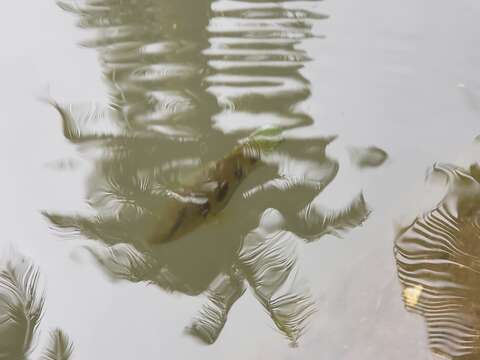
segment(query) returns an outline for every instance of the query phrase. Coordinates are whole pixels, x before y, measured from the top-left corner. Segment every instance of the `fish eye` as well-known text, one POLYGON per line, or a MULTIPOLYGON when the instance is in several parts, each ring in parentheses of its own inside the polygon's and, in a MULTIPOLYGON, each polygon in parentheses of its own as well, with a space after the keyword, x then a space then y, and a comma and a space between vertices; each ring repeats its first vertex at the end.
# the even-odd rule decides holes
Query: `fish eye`
POLYGON ((210 202, 208 201, 206 202, 200 206, 200 212, 202 216, 206 217, 210 211, 210 202))

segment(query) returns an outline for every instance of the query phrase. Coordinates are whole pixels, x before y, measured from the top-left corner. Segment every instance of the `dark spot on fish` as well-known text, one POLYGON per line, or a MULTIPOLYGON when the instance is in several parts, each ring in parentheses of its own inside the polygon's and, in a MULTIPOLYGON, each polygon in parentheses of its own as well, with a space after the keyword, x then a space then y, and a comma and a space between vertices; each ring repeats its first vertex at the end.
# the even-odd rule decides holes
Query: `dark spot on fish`
POLYGON ((206 217, 208 214, 210 210, 210 204, 208 201, 200 205, 200 212, 203 217, 206 217))
POLYGON ((242 169, 241 165, 237 164, 237 166, 234 172, 235 177, 240 180, 241 179, 243 178, 244 174, 243 167, 242 169))
POLYGON ((250 164, 254 165, 255 164, 259 161, 258 160, 256 157, 252 157, 248 160, 250 160, 250 164))
POLYGON ((225 181, 221 183, 219 189, 218 188, 217 199, 218 201, 222 201, 226 196, 228 191, 229 185, 227 181, 225 181))

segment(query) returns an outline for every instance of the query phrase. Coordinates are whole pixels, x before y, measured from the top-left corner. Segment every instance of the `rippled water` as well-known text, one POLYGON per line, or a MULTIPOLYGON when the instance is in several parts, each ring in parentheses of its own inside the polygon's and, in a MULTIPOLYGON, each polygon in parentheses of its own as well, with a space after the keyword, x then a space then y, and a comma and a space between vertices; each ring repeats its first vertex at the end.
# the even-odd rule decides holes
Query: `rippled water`
MULTIPOLYGON (((480 8, 473 1, 463 0, 454 6, 463 22, 454 28, 450 8, 429 1, 400 4, 371 0, 363 4, 310 1, 64 0, 38 9, 41 19, 52 19, 44 33, 13 33, 14 41, 7 42, 12 53, 0 62, 6 83, 4 117, 15 121, 12 132, 5 127, 2 149, 6 159, 4 218, 7 236, 0 276, 0 359, 135 358, 183 358, 421 359, 432 358, 475 359, 479 356, 478 287, 478 147, 477 132, 479 95, 474 26, 480 8)), ((26 29, 36 31, 34 20, 26 29)))
POLYGON ((401 230, 396 240, 395 249, 399 278, 404 288, 403 292, 407 308, 424 316, 427 324, 429 340, 432 351, 457 358, 477 358, 480 354, 479 345, 480 327, 478 303, 479 245, 480 226, 478 215, 478 206, 480 185, 478 175, 478 163, 467 169, 451 165, 435 165, 431 174, 433 178, 443 175, 447 184, 446 194, 436 207, 426 214, 419 217, 405 229, 401 230))

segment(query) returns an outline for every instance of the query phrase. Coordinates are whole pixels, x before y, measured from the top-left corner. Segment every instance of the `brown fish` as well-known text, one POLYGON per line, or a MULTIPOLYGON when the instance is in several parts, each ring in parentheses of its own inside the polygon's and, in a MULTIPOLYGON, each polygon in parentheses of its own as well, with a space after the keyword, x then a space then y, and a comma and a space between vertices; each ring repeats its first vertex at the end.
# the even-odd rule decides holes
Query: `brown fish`
POLYGON ((232 152, 221 160, 209 163, 194 176, 194 184, 190 188, 179 191, 166 191, 169 200, 164 213, 161 217, 161 224, 158 229, 148 241, 152 244, 158 244, 175 240, 188 233, 203 223, 209 218, 217 214, 223 210, 242 181, 257 167, 260 162, 262 154, 271 150, 282 140, 281 131, 276 128, 269 127, 258 130, 234 148, 232 152))

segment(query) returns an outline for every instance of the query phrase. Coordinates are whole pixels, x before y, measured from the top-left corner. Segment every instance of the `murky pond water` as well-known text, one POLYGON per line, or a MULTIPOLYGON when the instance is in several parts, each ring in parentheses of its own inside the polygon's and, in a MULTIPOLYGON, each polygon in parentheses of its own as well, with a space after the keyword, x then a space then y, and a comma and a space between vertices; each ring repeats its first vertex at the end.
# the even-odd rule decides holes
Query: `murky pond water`
POLYGON ((113 0, 66 0, 31 4, 28 11, 18 3, 2 16, 4 52, 0 60, 2 107, 1 139, 4 231, 0 277, 0 359, 44 358, 49 359, 150 359, 164 357, 175 359, 477 359, 480 355, 479 271, 479 155, 480 79, 477 23, 480 5, 470 0, 439 4, 431 0, 398 2, 374 0, 353 3, 345 1, 113 0))

